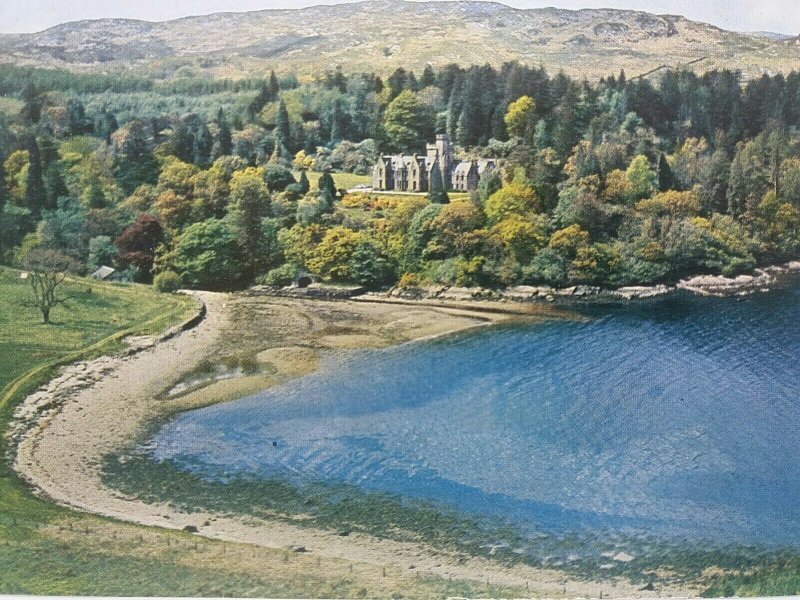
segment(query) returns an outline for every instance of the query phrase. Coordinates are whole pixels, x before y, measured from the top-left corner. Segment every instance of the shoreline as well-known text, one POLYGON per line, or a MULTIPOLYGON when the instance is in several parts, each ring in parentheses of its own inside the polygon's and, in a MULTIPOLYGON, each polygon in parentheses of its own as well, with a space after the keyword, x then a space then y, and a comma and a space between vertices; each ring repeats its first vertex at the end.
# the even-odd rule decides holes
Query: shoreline
MULTIPOLYGON (((791 276, 800 273, 800 261, 791 261, 785 263, 754 269, 752 273, 729 277, 721 275, 698 275, 682 279, 672 284, 661 284, 619 287, 615 288, 582 284, 559 288, 543 285, 538 286, 518 285, 502 289, 474 288, 442 285, 421 287, 393 288, 385 292, 369 292, 352 297, 357 300, 369 301, 448 302, 474 305, 480 302, 530 304, 552 303, 568 307, 570 302, 626 302, 666 297, 684 292, 707 297, 738 297, 768 292, 780 285, 791 276)), ((291 296, 303 297, 301 293, 284 288, 281 292, 291 296)))
MULTIPOLYGON (((273 520, 226 516, 207 512, 182 513, 166 503, 149 504, 125 496, 104 486, 100 477, 103 459, 130 444, 152 423, 181 411, 235 398, 316 370, 321 353, 383 347, 438 337, 513 318, 563 318, 562 312, 528 305, 519 310, 497 305, 476 312, 468 308, 358 302, 330 302, 198 293, 208 309, 204 319, 192 329, 156 341, 132 340, 143 347, 120 355, 68 366, 61 375, 25 400, 16 411, 12 436, 17 438, 15 471, 40 494, 66 507, 143 525, 190 531, 213 539, 284 549, 302 547, 321 556, 374 565, 388 565, 438 576, 529 588, 534 595, 609 596, 652 596, 626 581, 589 582, 569 579, 564 572, 521 565, 508 567, 484 558, 468 558, 454 551, 434 548, 423 543, 393 541, 356 533, 343 539, 336 532, 302 527, 273 520), (271 366, 270 373, 222 380, 172 398, 164 396, 180 379, 210 357, 232 350, 231 344, 237 348, 259 348, 260 361, 271 366), (243 314, 259 315, 268 330, 238 329, 243 314)), ((662 592, 685 595, 686 590, 677 589, 662 592)))

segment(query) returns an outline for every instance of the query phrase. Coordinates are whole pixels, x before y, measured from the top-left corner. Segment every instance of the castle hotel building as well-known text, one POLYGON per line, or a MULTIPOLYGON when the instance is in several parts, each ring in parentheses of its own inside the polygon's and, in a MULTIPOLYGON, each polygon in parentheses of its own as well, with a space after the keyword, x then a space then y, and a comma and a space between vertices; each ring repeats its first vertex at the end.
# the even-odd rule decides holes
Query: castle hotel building
POLYGON ((452 150, 447 134, 438 134, 434 143, 427 144, 425 155, 381 155, 373 170, 373 190, 424 193, 430 191, 430 184, 436 170, 440 174, 444 187, 449 191, 469 192, 476 189, 483 174, 495 168, 495 161, 483 159, 464 161, 454 163, 452 150))

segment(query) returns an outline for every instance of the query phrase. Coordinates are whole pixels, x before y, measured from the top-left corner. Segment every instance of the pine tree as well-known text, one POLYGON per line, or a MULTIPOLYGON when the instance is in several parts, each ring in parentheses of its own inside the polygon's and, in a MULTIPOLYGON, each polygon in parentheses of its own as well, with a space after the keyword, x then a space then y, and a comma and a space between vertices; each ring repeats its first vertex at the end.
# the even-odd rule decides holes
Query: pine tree
POLYGON ((58 146, 53 138, 47 135, 43 135, 38 139, 39 155, 43 172, 47 171, 51 165, 59 160, 59 155, 58 146))
POLYGON ((21 114, 23 121, 26 125, 34 125, 40 121, 42 108, 41 97, 39 92, 32 82, 28 82, 22 94, 23 106, 21 110, 21 114))
POLYGON ((341 106, 341 102, 337 99, 334 104, 331 120, 331 133, 330 140, 332 144, 346 139, 346 116, 341 106))
POLYGON ((553 144, 555 149, 559 156, 567 156, 580 139, 578 105, 578 99, 574 88, 571 87, 564 95, 556 112, 556 125, 553 137, 553 144))
POLYGON ((207 126, 203 123, 194 137, 193 150, 193 162, 198 166, 205 168, 209 166, 211 161, 211 153, 214 141, 212 136, 207 126))
POLYGON ((301 171, 300 178, 298 184, 301 194, 304 195, 308 193, 310 189, 310 183, 307 176, 305 168, 301 171))
POLYGON ((192 162, 194 157, 195 133, 191 130, 187 122, 181 122, 175 129, 172 138, 172 142, 175 148, 176 156, 185 162, 192 162))
POLYGON ((224 115, 223 111, 220 107, 217 117, 217 123, 219 128, 217 136, 217 141, 215 149, 215 158, 231 155, 232 151, 232 135, 231 130, 224 115))
POLYGON ((25 198, 27 207, 37 220, 41 215, 41 211, 45 200, 45 194, 42 167, 38 143, 32 135, 28 141, 29 163, 25 198))
POLYGON ((331 205, 337 196, 338 192, 335 185, 333 178, 329 171, 324 172, 318 180, 318 188, 320 195, 328 198, 331 205))
POLYGON ((675 179, 671 168, 664 153, 662 153, 659 160, 658 175, 658 181, 659 191, 664 192, 675 188, 675 179))
POLYGON ((110 144, 112 135, 119 127, 116 117, 111 113, 104 109, 95 123, 95 134, 105 140, 107 144, 110 144))
POLYGON ((507 130, 505 120, 505 111, 502 104, 496 107, 496 108, 493 114, 492 121, 492 138, 502 141, 506 141, 508 138, 507 130))
POLYGON ((459 118, 461 114, 462 102, 462 86, 460 78, 454 85, 448 102, 447 113, 447 121, 446 125, 447 133, 451 140, 457 140, 457 135, 459 118))
POLYGON ((267 88, 268 94, 267 102, 273 102, 278 99, 280 90, 280 86, 274 70, 270 74, 269 83, 267 88))
POLYGON ((407 71, 403 68, 399 67, 388 78, 387 82, 391 92, 390 99, 394 99, 401 93, 406 90, 411 90, 411 85, 407 71))
POLYGON ((72 135, 80 135, 86 133, 90 128, 88 125, 85 112, 85 108, 82 102, 76 99, 69 99, 66 106, 67 127, 72 135))
POLYGON ((431 203, 438 204, 445 204, 449 203, 449 198, 445 188, 440 167, 439 167, 438 162, 434 162, 430 174, 429 191, 428 198, 431 203))
POLYGON ((254 121, 263 109, 265 105, 278 99, 280 89, 278 81, 273 70, 267 83, 263 81, 258 93, 248 106, 247 111, 249 120, 254 121))
POLYGON ((429 63, 425 68, 419 82, 419 84, 422 89, 436 85, 436 75, 431 65, 429 63))
POLYGON ((458 122, 458 129, 456 138, 460 146, 467 148, 477 145, 481 139, 483 126, 486 121, 483 116, 481 103, 483 92, 481 69, 472 67, 468 73, 464 85, 462 100, 462 107, 458 122))
POLYGON ((96 181, 90 186, 88 201, 89 207, 93 209, 99 209, 107 207, 107 200, 102 188, 96 181))
POLYGON ((44 177, 45 197, 44 208, 48 210, 55 210, 58 206, 58 199, 68 195, 68 190, 58 167, 56 163, 51 163, 46 169, 44 177))
POLYGON ((282 145, 291 150, 291 131, 289 115, 285 102, 282 99, 279 104, 278 112, 276 118, 275 135, 282 145))

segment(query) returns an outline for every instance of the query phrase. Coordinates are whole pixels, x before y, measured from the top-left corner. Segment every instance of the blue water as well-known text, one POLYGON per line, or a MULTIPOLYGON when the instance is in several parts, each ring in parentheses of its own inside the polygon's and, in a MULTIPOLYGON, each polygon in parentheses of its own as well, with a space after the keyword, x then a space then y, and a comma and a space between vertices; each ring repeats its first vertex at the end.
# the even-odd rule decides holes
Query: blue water
POLYGON ((563 533, 603 530, 642 533, 664 539, 696 538, 715 542, 800 547, 800 287, 740 300, 680 297, 639 305, 583 309, 589 320, 488 328, 439 340, 332 358, 319 372, 246 399, 182 414, 163 428, 151 443, 157 460, 171 459, 180 467, 213 478, 240 475, 305 482, 332 482, 447 503, 463 511, 503 517, 524 530, 563 533))

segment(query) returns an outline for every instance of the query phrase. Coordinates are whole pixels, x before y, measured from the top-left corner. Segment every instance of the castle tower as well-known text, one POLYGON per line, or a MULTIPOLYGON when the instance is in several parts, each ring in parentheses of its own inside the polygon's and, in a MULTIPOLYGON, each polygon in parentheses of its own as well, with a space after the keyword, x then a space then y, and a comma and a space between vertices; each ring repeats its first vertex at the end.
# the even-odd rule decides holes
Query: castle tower
POLYGON ((443 180, 447 186, 451 179, 453 167, 453 159, 451 146, 447 134, 437 134, 435 146, 436 145, 439 158, 439 164, 441 171, 443 180))
POLYGON ((445 187, 449 188, 453 170, 453 162, 452 149, 450 145, 449 139, 446 134, 437 134, 435 143, 431 144, 427 144, 427 152, 428 174, 430 180, 430 171, 431 167, 434 162, 438 163, 442 178, 445 183, 445 187))

